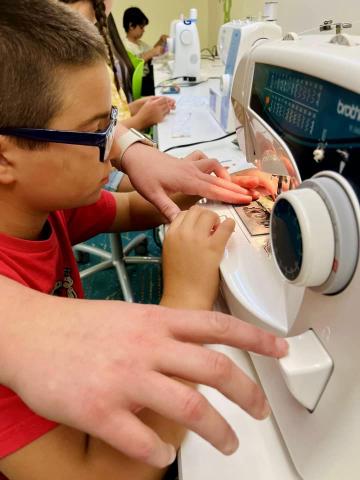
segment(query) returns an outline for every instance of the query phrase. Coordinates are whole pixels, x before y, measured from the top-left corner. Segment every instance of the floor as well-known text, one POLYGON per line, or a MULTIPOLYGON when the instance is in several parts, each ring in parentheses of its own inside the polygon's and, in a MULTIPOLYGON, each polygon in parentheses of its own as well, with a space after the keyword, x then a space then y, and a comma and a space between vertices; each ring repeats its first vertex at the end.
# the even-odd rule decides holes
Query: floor
MULTIPOLYGON (((127 268, 136 303, 153 304, 158 304, 160 300, 162 290, 161 265, 138 265, 129 265, 127 268)), ((122 292, 119 287, 118 279, 114 269, 112 268, 92 275, 83 281, 86 299, 95 299, 123 300, 122 292)), ((161 256, 161 249, 155 241, 153 231, 154 230, 144 231, 148 240, 148 251, 150 255, 157 256, 161 256)), ((99 248, 109 250, 109 236, 105 234, 101 234, 86 242, 99 248)), ((100 260, 94 256, 90 255, 88 263, 81 263, 79 266, 81 270, 98 262, 100 260)), ((122 234, 123 246, 140 232, 122 234)), ((132 251, 132 255, 136 254, 132 251)))

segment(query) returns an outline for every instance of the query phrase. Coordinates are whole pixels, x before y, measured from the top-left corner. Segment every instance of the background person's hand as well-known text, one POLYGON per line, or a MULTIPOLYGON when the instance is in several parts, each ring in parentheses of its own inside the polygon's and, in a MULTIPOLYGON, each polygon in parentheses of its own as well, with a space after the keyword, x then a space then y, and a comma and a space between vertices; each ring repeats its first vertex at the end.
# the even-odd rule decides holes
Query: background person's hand
POLYGON ((121 165, 117 165, 116 153, 112 160, 113 164, 128 174, 133 185, 139 193, 156 206, 163 215, 171 221, 176 217, 180 210, 178 206, 169 198, 169 194, 181 192, 185 194, 198 196, 234 204, 249 203, 253 200, 252 192, 233 183, 227 170, 216 160, 208 158, 204 153, 197 151, 182 159, 174 157, 138 143, 129 148, 124 154, 121 165))
POLYGON ((0 346, 0 381, 19 395, 31 409, 43 416, 101 439, 127 455, 161 468, 172 462, 175 456, 174 448, 164 442, 148 427, 141 422, 135 414, 143 408, 147 408, 175 421, 196 432, 225 454, 232 454, 239 445, 235 434, 229 425, 199 392, 177 381, 174 377, 187 381, 209 385, 217 389, 255 418, 263 420, 269 413, 269 408, 262 390, 225 356, 201 346, 205 344, 224 344, 278 358, 288 353, 286 341, 230 316, 214 312, 169 309, 164 307, 132 304, 116 301, 93 301, 66 299, 38 293, 1 277, 2 292, 7 292, 7 298, 21 298, 22 302, 17 302, 17 321, 8 321, 8 307, 0 306, 1 331, 0 346))
POLYGON ((252 168, 250 169, 244 170, 232 175, 232 181, 238 185, 244 188, 257 192, 257 196, 264 195, 270 195, 274 198, 276 197, 277 185, 271 175, 256 168, 252 168))

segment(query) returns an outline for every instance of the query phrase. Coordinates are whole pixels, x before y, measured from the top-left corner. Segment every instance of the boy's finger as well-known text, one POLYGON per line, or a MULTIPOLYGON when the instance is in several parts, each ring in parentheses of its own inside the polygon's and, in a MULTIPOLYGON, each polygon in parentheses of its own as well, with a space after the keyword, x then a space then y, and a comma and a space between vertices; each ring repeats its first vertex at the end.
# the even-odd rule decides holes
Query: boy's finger
POLYGON ((204 208, 197 205, 193 205, 189 210, 185 212, 182 223, 182 228, 186 228, 189 231, 193 231, 197 229, 198 227, 197 225, 199 217, 205 212, 210 210, 208 210, 204 209, 204 208))
POLYGON ((219 243, 225 247, 230 237, 234 231, 235 227, 235 222, 233 219, 227 218, 222 222, 220 223, 214 232, 212 236, 214 241, 219 243))
POLYGON ((195 227, 198 231, 203 233, 207 237, 213 233, 218 227, 220 223, 220 218, 218 214, 211 210, 205 208, 201 208, 201 211, 197 219, 195 227))
POLYGON ((179 212, 176 216, 172 221, 169 227, 169 230, 174 230, 180 228, 180 227, 182 224, 187 213, 187 211, 179 211, 179 212))

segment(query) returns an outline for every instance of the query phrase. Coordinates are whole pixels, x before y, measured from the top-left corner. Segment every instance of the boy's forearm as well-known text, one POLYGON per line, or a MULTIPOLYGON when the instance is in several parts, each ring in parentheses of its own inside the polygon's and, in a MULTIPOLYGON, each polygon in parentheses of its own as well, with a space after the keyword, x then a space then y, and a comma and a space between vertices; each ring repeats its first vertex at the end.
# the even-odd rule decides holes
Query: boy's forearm
POLYGON ((153 49, 152 49, 145 52, 141 55, 141 58, 146 62, 152 59, 154 55, 154 53, 153 49))
POLYGON ((137 111, 134 115, 128 118, 121 121, 121 124, 128 129, 133 128, 137 130, 142 130, 146 128, 146 126, 139 114, 137 111))
POLYGON ((192 285, 187 292, 180 288, 178 295, 167 295, 166 292, 163 295, 160 302, 161 305, 166 307, 183 309, 192 310, 212 310, 213 305, 212 302, 197 295, 192 285))

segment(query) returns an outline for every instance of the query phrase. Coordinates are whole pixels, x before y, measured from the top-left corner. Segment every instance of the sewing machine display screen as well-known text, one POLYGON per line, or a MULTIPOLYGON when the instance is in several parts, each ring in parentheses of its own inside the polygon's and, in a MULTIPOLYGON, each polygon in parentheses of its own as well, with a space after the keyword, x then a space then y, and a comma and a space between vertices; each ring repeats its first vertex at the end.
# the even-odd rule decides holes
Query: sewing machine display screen
POLYGON ((359 167, 354 165, 355 151, 359 159, 360 137, 360 95, 327 81, 299 72, 281 67, 260 63, 256 63, 255 68, 251 93, 250 108, 277 132, 285 141, 297 162, 300 174, 304 180, 320 170, 328 169, 343 172, 345 159, 347 173, 355 168, 359 174, 359 167), (319 160, 314 158, 314 149, 323 148, 325 153, 320 165, 319 160))

